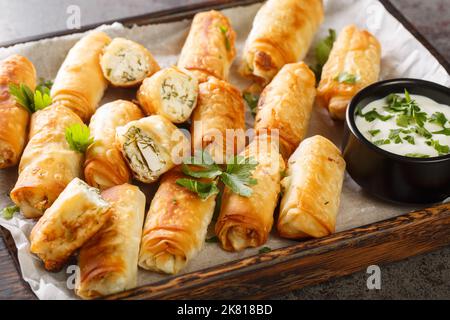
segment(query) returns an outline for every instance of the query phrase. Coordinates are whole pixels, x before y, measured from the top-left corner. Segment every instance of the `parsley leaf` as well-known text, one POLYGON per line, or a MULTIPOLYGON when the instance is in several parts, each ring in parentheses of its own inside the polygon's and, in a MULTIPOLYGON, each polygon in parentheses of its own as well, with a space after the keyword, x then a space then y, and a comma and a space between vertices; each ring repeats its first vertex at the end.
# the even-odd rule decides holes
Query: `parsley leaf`
POLYGON ((418 158, 430 158, 430 155, 423 154, 419 153, 409 153, 404 155, 407 157, 418 158))
POLYGON ((316 63, 315 67, 309 67, 315 72, 317 82, 319 82, 321 78, 323 67, 327 62, 335 41, 336 41, 337 37, 337 32, 333 29, 329 29, 329 33, 328 36, 321 40, 317 45, 315 49, 316 63))
POLYGON ((382 140, 378 140, 374 142, 373 141, 374 145, 379 146, 389 144, 392 142, 388 139, 380 139, 382 140))
POLYGON ((340 83, 350 84, 354 84, 360 80, 360 76, 358 75, 354 75, 346 72, 342 72, 337 76, 336 76, 334 80, 340 83))
POLYGON ((432 137, 432 135, 426 128, 418 126, 416 126, 412 129, 413 131, 413 132, 419 135, 428 139, 432 137))
POLYGON ((90 136, 90 132, 89 128, 84 124, 75 124, 66 128, 65 135, 66 140, 72 150, 82 153, 84 153, 87 149, 93 142, 93 138, 90 136))
POLYGON ((249 92, 245 92, 243 95, 243 97, 251 111, 254 116, 255 116, 257 112, 257 107, 259 98, 260 97, 249 92))
POLYGON ((15 97, 16 101, 29 112, 33 113, 39 110, 41 110, 51 105, 52 101, 50 94, 50 89, 45 86, 38 86, 34 92, 26 85, 22 83, 19 86, 13 83, 9 83, 9 91, 11 95, 15 97))
POLYGON ((413 145, 415 145, 415 140, 413 136, 408 135, 404 137, 404 141, 405 140, 409 143, 413 145))
POLYGON ((386 100, 388 104, 385 108, 387 111, 395 113, 401 113, 396 120, 397 125, 402 127, 406 127, 414 123, 418 125, 419 127, 423 127, 427 119, 427 114, 424 112, 422 112, 416 101, 412 99, 408 91, 405 88, 405 97, 403 98, 396 94, 392 94, 388 96, 386 100))
POLYGON ((439 154, 440 156, 443 155, 450 153, 450 146, 446 145, 441 145, 439 142, 439 141, 431 139, 431 140, 426 141, 426 143, 428 146, 432 146, 439 154))
POLYGON ((183 178, 176 180, 176 183, 181 186, 186 188, 191 191, 197 194, 202 200, 206 200, 210 197, 219 193, 219 190, 217 186, 215 180, 214 182, 206 183, 196 180, 187 178, 183 178))
POLYGON ((223 35, 225 40, 225 46, 227 51, 230 51, 231 49, 231 45, 228 36, 228 28, 225 26, 221 25, 220 24, 219 29, 223 35))
POLYGON ((267 253, 272 251, 273 250, 269 247, 264 247, 259 250, 259 254, 262 254, 267 253))
POLYGON ((252 193, 252 189, 248 186, 254 185, 258 182, 252 178, 251 172, 255 169, 257 164, 250 158, 246 158, 242 156, 235 156, 227 165, 226 171, 221 175, 221 179, 224 184, 230 188, 233 192, 245 197, 249 197, 252 193))
POLYGON ((371 122, 372 122, 377 119, 381 120, 382 121, 386 121, 392 118, 393 117, 392 115, 388 115, 384 116, 378 113, 375 108, 371 111, 368 111, 368 112, 364 114, 362 111, 362 109, 358 109, 357 113, 355 113, 359 116, 364 117, 366 121, 371 122))
POLYGON ((375 130, 370 130, 368 131, 371 136, 374 137, 380 133, 382 131, 378 129, 375 130))
POLYGON ((448 121, 445 115, 441 112, 435 112, 429 119, 429 120, 431 123, 435 123, 439 125, 444 128, 445 128, 445 125, 448 121))
POLYGON ((182 168, 183 173, 189 176, 197 178, 209 178, 213 179, 221 175, 222 171, 220 167, 216 164, 214 162, 210 155, 204 151, 196 152, 194 156, 187 163, 183 163, 182 168), (196 166, 203 169, 205 170, 192 170, 187 164, 196 166))
POLYGON ((435 132, 432 133, 434 134, 440 134, 448 136, 450 136, 450 128, 444 128, 443 130, 435 132))
POLYGON ((12 219, 12 218, 14 214, 19 212, 20 210, 20 208, 18 206, 14 205, 12 206, 6 207, 1 211, 4 219, 8 220, 12 219))

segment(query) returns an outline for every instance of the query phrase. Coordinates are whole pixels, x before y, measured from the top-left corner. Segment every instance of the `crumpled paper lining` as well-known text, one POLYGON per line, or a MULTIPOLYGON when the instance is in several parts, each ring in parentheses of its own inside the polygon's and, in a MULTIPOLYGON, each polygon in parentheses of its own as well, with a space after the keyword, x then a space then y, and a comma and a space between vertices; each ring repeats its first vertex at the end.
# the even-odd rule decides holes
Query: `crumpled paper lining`
MULTIPOLYGON (((381 78, 407 77, 427 79, 450 87, 450 78, 446 71, 430 53, 376 0, 325 0, 326 19, 315 39, 314 44, 328 34, 329 27, 340 31, 346 25, 353 23, 374 33, 380 41, 383 47, 382 70, 381 78)), ((66 273, 66 269, 58 273, 46 272, 38 258, 30 254, 28 236, 35 221, 25 219, 21 215, 17 215, 9 221, 0 216, 0 224, 10 231, 16 244, 22 275, 39 299, 76 299, 73 290, 68 289, 66 280, 71 275, 66 273)), ((155 25, 127 28, 118 23, 100 28, 112 37, 121 36, 141 43, 149 49, 163 67, 175 64, 189 30, 190 21, 185 21, 155 25)), ((350 177, 346 175, 341 201, 341 206, 337 221, 337 231, 342 231, 394 217, 420 208, 416 206, 398 206, 375 199, 364 192, 350 177)), ((80 34, 66 36, 18 45, 8 48, 0 48, 0 60, 14 53, 25 55, 35 64, 39 76, 49 80, 54 78, 68 51, 81 36, 80 34)), ((257 254, 259 249, 251 249, 236 253, 225 252, 215 243, 206 243, 202 252, 189 263, 182 274, 210 267, 257 254)), ((240 56, 254 17, 261 4, 223 10, 230 19, 238 35, 237 48, 240 56)), ((309 135, 321 134, 329 138, 340 147, 343 127, 329 118, 325 110, 314 109, 309 135)), ((17 168, 0 171, 0 206, 3 207, 11 204, 8 194, 17 179, 17 168)), ((118 98, 133 99, 135 94, 134 90, 120 89, 108 89, 102 104, 118 98)), ((140 269, 138 275, 138 285, 151 284, 168 276, 149 272, 140 269)), ((291 245, 297 242, 281 239, 273 231, 266 246, 274 249, 291 245)), ((249 83, 238 76, 237 71, 240 58, 239 55, 231 70, 231 82, 243 90, 249 83)), ((151 187, 144 187, 148 203, 152 196, 151 187)), ((313 49, 305 61, 313 64, 313 49)), ((253 118, 247 115, 248 125, 252 126, 253 118)))

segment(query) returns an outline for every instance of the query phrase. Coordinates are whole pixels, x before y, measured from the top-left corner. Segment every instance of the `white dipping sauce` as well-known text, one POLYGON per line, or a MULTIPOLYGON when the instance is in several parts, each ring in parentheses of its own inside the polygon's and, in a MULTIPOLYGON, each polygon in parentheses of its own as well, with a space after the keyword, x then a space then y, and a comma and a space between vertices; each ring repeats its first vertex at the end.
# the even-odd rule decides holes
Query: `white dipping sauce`
MULTIPOLYGON (((430 98, 418 95, 410 95, 411 99, 415 101, 420 108, 420 112, 426 112, 428 120, 437 112, 443 113, 448 121, 445 123, 444 128, 439 124, 427 120, 423 127, 432 135, 431 139, 415 133, 413 128, 417 126, 415 123, 411 124, 406 127, 402 127, 397 124, 397 118, 400 113, 394 113, 386 108, 388 104, 387 97, 373 102, 361 109, 363 115, 374 109, 382 116, 392 116, 392 118, 384 121, 378 118, 370 122, 360 115, 355 115, 355 122, 357 127, 364 137, 382 149, 395 154, 411 157, 436 157, 444 155, 441 148, 441 154, 435 149, 436 141, 442 146, 450 146, 450 135, 440 134, 434 133, 446 129, 450 130, 450 107, 436 102, 430 98), (401 141, 389 137, 392 130, 403 129, 406 133, 399 133, 401 141), (408 142, 405 138, 414 142, 414 144, 408 142), (385 144, 379 142, 390 140, 385 144), (430 147, 430 140, 434 141, 430 147), (413 141, 409 136, 413 137, 413 141)), ((402 99, 406 96, 403 94, 398 94, 402 99)))

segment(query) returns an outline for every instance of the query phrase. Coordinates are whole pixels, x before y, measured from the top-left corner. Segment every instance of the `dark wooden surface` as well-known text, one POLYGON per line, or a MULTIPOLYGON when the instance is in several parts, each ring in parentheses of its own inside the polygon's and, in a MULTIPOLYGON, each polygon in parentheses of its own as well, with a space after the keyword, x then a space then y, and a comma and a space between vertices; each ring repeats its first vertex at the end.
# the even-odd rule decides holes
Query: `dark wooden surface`
MULTIPOLYGON (((443 19, 427 19, 426 17, 439 15, 444 16, 448 10, 445 4, 445 0, 432 0, 425 2, 414 0, 392 0, 397 5, 401 5, 402 13, 412 20, 414 25, 419 27, 419 31, 424 32, 429 40, 432 38, 432 44, 439 47, 449 60, 448 39, 444 36, 450 32, 448 18, 445 22, 443 19), (424 12, 425 7, 428 11, 424 12)), ((15 266, 13 259, 6 249, 5 244, 0 238, 0 299, 35 299, 28 286, 22 279, 18 271, 15 266)), ((151 0, 147 0, 147 3, 158 3, 159 5, 156 10, 173 7, 178 5, 195 4, 205 1, 203 0, 169 0, 165 1, 151 0)), ((278 291, 285 293, 294 288, 312 284, 312 282, 307 279, 292 281, 290 277, 286 277, 287 282, 279 286, 278 291)), ((299 264, 291 261, 285 262, 285 266, 290 273, 295 267, 296 273, 300 268, 305 272, 312 273, 317 272, 307 266, 315 259, 313 258, 299 264)), ((430 245, 424 244, 431 241, 425 241, 415 250, 412 248, 414 254, 419 254, 427 251, 431 244, 438 246, 443 245, 434 235, 430 245)), ((251 282, 256 279, 251 272, 245 276, 249 278, 248 282, 242 286, 244 293, 251 293, 252 288, 259 284, 251 282)), ((372 261, 388 262, 398 260, 396 257, 378 259, 380 258, 369 255, 361 258, 361 263, 372 261)), ((296 294, 276 296, 277 299, 311 297, 311 293, 303 291, 296 291, 296 294)), ((328 271, 323 274, 323 281, 335 276, 342 275, 338 270, 333 270, 330 265, 328 271)), ((436 224, 435 218, 430 217, 426 219, 430 223, 436 226, 442 236, 440 240, 446 241, 446 236, 445 231, 440 228, 440 224, 436 224)), ((323 258, 334 259, 335 255, 331 251, 327 253, 322 251, 318 253, 318 258, 323 258)), ((436 259, 443 257, 438 252, 437 254, 430 254, 418 258, 425 260, 429 257, 436 259)), ((326 292, 326 287, 322 287, 325 289, 318 288, 317 292, 323 292, 323 297, 336 297, 336 295, 331 295, 326 292)), ((200 296, 202 291, 201 288, 196 288, 194 283, 192 289, 194 295, 200 296)), ((426 292, 421 295, 416 295, 412 294, 412 298, 421 297, 434 296, 431 294, 427 295, 426 292)), ((259 296, 267 296, 268 293, 262 287, 259 296)), ((148 295, 148 290, 144 290, 136 292, 136 297, 144 293, 148 295)), ((223 3, 233 2, 232 0, 217 0, 223 3)), ((448 230, 448 217, 445 217, 445 226, 448 230)), ((236 290, 228 290, 227 295, 234 294, 236 290)), ((434 279, 430 279, 430 281, 435 280, 434 285, 437 287, 439 280, 434 279)), ((36 31, 25 36, 43 33, 36 31)), ((345 289, 346 277, 341 282, 345 289)), ((447 283, 446 287, 450 298, 450 289, 447 283)), ((436 265, 432 260, 426 265, 436 265)), ((270 259, 271 253, 262 259, 270 259)), ((400 263, 408 266, 409 261, 400 263)), ((392 234, 392 237, 397 236, 402 237, 402 235, 392 234)), ((176 296, 176 293, 169 293, 169 295, 176 296)), ((155 296, 159 296, 156 292, 151 294, 155 296)), ((21 24, 21 22, 14 20, 13 22, 21 24)), ((419 288, 425 292, 427 288, 419 288)), ((425 270, 425 273, 434 272, 425 270)), ((389 249, 395 250, 397 248, 394 247, 389 249)), ((446 252, 442 251, 445 258, 446 252)), ((312 287, 314 292, 317 287, 312 287)), ((355 266, 354 271, 359 270, 355 266)), ((362 296, 356 295, 356 299, 362 296)), ((441 269, 444 268, 438 263, 441 269)), ((378 243, 377 246, 384 245, 378 243)), ((420 284, 421 279, 417 279, 420 284)), ((23 35, 17 38, 23 38, 23 35)), ((410 233, 407 236, 412 237, 410 233)), ((441 294, 437 297, 443 297, 441 294)), ((380 296, 374 295, 375 298, 380 296)), ((99 21, 91 21, 94 23, 99 21)), ((362 279, 364 283, 366 279, 362 279)), ((330 282, 332 286, 334 282, 330 282)), ((429 285, 433 286, 433 282, 429 285)))

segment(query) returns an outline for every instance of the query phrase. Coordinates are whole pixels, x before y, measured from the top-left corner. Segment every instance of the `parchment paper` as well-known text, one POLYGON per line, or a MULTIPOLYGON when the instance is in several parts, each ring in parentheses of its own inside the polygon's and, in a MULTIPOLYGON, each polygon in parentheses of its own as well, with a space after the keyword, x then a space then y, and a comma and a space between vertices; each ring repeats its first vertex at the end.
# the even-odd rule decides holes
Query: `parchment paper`
MULTIPOLYGON (((326 12, 326 19, 315 39, 315 43, 326 35, 330 27, 339 31, 346 25, 353 23, 374 33, 380 41, 383 47, 382 70, 382 79, 398 77, 424 78, 450 87, 450 78, 446 71, 430 53, 376 0, 325 0, 326 12)), ((39 299, 71 299, 76 298, 72 290, 68 289, 67 280, 71 273, 66 269, 58 273, 50 273, 45 271, 39 259, 29 253, 28 235, 34 223, 17 213, 11 221, 0 217, 0 224, 10 231, 16 243, 22 275, 39 299)), ((139 27, 128 29, 117 23, 109 26, 100 27, 111 36, 120 36, 134 40, 146 46, 154 55, 162 67, 175 64, 190 27, 190 21, 186 20, 179 22, 139 27)), ((368 195, 347 175, 345 180, 337 224, 337 231, 345 230, 394 217, 419 208, 393 205, 376 199, 368 195)), ((25 56, 35 64, 39 76, 49 80, 54 78, 68 51, 81 36, 80 34, 67 36, 34 42, 7 48, 0 48, 0 60, 16 52, 25 56)), ((231 72, 231 82, 243 89, 249 84, 237 75, 237 69, 244 42, 250 30, 254 16, 261 4, 257 4, 223 11, 230 19, 238 35, 237 44, 239 54, 231 72)), ((204 249, 181 273, 194 271, 257 254, 258 249, 251 249, 238 253, 228 253, 220 249, 218 244, 205 244, 204 249)), ((331 121, 326 112, 316 110, 312 118, 310 134, 321 134, 331 139, 340 147, 341 142, 342 126, 331 121)), ((8 195, 17 178, 17 168, 0 171, 0 209, 11 204, 8 195)), ((119 98, 134 98, 135 90, 125 90, 109 89, 102 103, 119 98)), ((139 269, 138 285, 149 284, 168 277, 139 269)), ((274 249, 291 245, 296 242, 281 239, 273 232, 266 245, 274 249)), ((153 195, 145 188, 148 203, 153 195)), ((307 59, 307 63, 313 63, 312 51, 307 59)), ((248 117, 249 125, 252 117, 248 117)))

